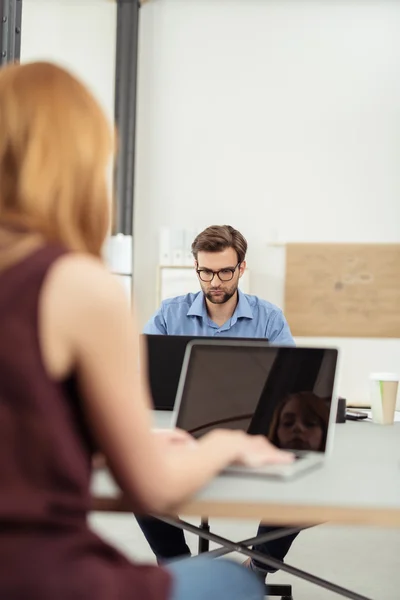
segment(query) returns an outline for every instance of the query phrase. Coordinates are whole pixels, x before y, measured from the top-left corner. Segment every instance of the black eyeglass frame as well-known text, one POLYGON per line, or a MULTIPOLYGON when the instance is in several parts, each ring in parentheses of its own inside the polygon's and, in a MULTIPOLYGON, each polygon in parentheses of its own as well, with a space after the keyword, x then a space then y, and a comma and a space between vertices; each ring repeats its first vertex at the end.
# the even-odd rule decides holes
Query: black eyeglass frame
POLYGON ((239 261, 234 268, 231 267, 223 268, 217 271, 213 271, 209 269, 201 268, 196 270, 196 272, 201 281, 208 283, 212 282, 216 275, 221 282, 227 282, 232 280, 236 271, 236 269, 240 266, 242 261, 239 261), (232 276, 228 279, 222 279, 219 274, 223 271, 230 271, 232 276), (201 274, 205 272, 213 275, 212 276, 211 279, 203 279, 201 274))

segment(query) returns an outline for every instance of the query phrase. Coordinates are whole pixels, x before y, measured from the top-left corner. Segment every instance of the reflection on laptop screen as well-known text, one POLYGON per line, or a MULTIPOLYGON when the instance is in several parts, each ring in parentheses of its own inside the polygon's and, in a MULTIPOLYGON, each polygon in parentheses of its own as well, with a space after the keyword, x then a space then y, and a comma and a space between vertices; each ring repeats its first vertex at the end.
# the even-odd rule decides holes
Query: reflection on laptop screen
POLYGON ((176 425, 198 437, 215 428, 241 429, 253 434, 263 434, 279 447, 287 449, 324 452, 325 448, 338 351, 331 349, 259 347, 255 345, 195 344, 192 348, 180 403, 176 425))

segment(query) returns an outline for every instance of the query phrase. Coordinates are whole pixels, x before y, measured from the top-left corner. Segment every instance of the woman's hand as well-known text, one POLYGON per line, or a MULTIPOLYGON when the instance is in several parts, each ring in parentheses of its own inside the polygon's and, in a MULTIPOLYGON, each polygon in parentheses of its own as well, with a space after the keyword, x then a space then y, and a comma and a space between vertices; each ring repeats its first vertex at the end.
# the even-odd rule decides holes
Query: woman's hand
POLYGON ((270 464, 289 464, 293 462, 295 457, 292 453, 285 451, 279 449, 269 442, 267 438, 261 435, 249 435, 241 431, 223 430, 217 430, 207 435, 218 438, 220 449, 233 445, 233 463, 255 468, 270 464))
POLYGON ((254 468, 269 464, 289 464, 293 462, 295 458, 293 454, 279 449, 275 446, 265 437, 261 435, 255 436, 245 434, 241 444, 239 454, 235 463, 254 468))

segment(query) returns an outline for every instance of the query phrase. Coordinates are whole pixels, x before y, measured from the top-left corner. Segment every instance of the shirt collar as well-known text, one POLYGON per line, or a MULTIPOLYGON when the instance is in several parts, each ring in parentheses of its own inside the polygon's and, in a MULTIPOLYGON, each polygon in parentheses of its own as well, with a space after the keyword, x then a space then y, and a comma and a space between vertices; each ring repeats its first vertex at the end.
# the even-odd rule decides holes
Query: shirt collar
MULTIPOLYGON (((245 294, 238 288, 238 302, 234 312, 231 319, 235 322, 240 318, 244 318, 253 319, 253 314, 249 303, 245 294)), ((206 307, 205 298, 203 292, 199 292, 196 296, 192 304, 187 313, 187 316, 196 316, 201 317, 204 319, 208 319, 208 315, 206 307)))
POLYGON ((187 313, 187 316, 198 316, 204 319, 208 318, 208 316, 205 303, 205 299, 204 295, 202 291, 199 291, 194 300, 187 313))
POLYGON ((238 288, 238 303, 232 317, 236 317, 236 319, 240 318, 244 318, 253 319, 253 314, 248 300, 245 294, 238 288))

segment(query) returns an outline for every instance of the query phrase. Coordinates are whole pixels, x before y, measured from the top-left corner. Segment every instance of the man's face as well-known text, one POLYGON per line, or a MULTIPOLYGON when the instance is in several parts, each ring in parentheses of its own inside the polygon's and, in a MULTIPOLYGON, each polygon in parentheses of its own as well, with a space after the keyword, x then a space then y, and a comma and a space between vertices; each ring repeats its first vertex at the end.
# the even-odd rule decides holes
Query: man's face
POLYGON ((205 252, 199 251, 196 264, 196 271, 201 270, 201 277, 198 275, 201 288, 207 299, 214 304, 222 304, 228 301, 237 292, 239 280, 245 269, 245 261, 238 266, 238 259, 236 251, 232 248, 228 248, 220 252, 205 252), (201 279, 211 278, 213 272, 219 271, 222 277, 231 277, 231 272, 229 270, 234 270, 232 279, 228 281, 222 281, 216 274, 211 281, 204 281, 201 279))

